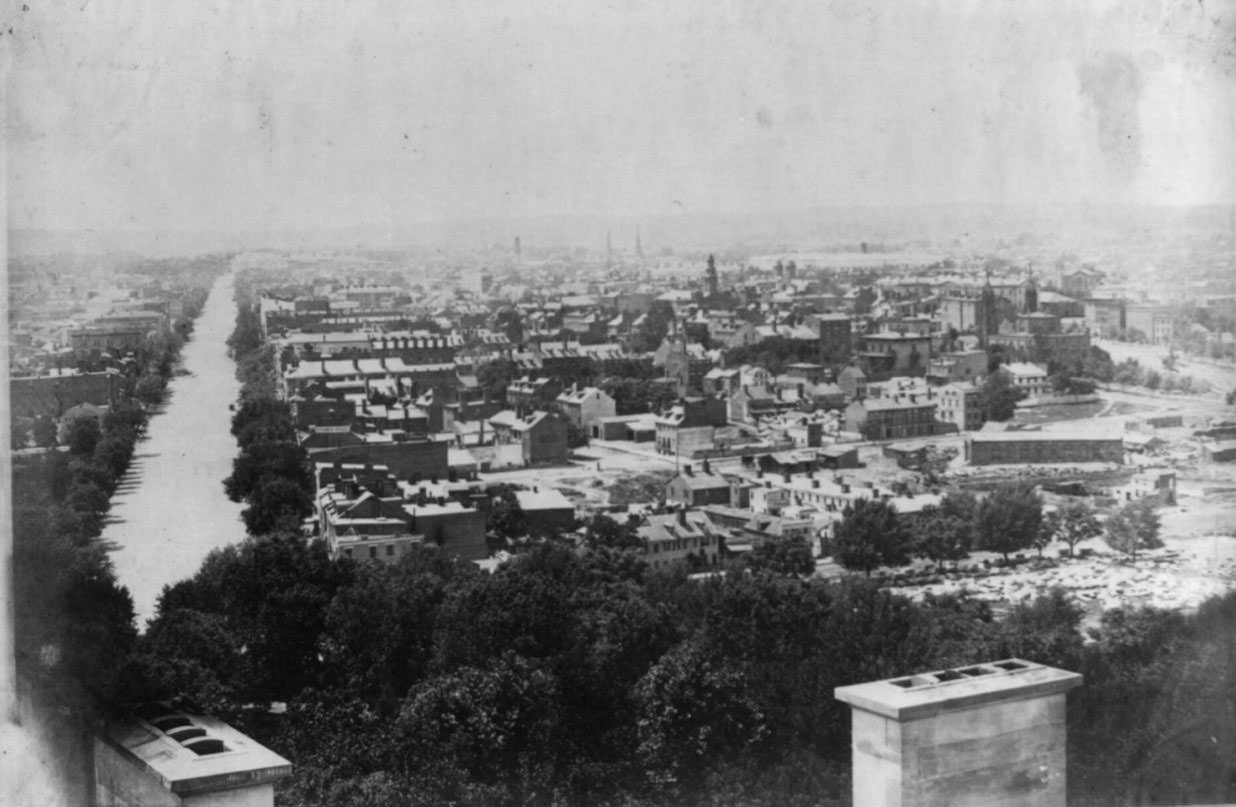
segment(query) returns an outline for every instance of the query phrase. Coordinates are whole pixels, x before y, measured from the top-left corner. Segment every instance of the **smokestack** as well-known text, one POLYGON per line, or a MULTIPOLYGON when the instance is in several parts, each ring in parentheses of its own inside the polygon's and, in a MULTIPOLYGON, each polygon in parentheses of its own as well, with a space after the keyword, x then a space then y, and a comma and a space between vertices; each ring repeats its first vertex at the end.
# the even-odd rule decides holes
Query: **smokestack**
POLYGON ((904 805, 1015 805, 1019 807, 1064 807, 1066 800, 1066 692, 1082 683, 1082 675, 1019 659, 1006 660, 837 688, 834 697, 852 707, 853 807, 890 807, 904 805))

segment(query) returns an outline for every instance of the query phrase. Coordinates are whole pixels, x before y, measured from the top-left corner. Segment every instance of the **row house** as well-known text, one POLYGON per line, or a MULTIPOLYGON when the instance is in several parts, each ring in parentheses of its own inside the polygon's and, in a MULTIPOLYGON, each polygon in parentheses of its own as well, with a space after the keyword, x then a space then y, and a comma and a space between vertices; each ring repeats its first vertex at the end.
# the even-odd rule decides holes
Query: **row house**
POLYGON ((845 424, 848 431, 857 432, 872 440, 904 439, 909 437, 930 436, 936 432, 935 416, 936 402, 930 399, 890 400, 881 397, 852 402, 845 410, 845 424))

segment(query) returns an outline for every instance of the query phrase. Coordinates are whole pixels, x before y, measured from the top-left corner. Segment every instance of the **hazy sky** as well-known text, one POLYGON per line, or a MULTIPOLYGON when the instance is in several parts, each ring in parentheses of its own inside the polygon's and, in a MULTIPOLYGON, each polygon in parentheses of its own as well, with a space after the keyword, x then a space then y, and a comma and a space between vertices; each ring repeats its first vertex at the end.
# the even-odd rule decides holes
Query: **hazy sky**
POLYGON ((1236 17, 1232 0, 1085 2, 717 2, 378 2, 135 0, 30 1, 14 23, 8 117, 10 225, 15 227, 254 229, 380 224, 454 217, 587 213, 620 214, 948 202, 1231 202, 1236 199, 1236 17))

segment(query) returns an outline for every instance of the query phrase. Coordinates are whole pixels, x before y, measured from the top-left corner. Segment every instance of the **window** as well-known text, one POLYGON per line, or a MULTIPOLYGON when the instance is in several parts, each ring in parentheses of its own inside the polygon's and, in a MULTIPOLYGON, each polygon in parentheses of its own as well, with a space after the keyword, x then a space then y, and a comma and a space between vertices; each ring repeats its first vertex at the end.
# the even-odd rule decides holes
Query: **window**
POLYGON ((369 548, 369 557, 372 559, 377 557, 377 547, 371 546, 369 548))
POLYGON ((393 544, 386 546, 386 555, 389 557, 394 556, 395 552, 395 548, 393 544))

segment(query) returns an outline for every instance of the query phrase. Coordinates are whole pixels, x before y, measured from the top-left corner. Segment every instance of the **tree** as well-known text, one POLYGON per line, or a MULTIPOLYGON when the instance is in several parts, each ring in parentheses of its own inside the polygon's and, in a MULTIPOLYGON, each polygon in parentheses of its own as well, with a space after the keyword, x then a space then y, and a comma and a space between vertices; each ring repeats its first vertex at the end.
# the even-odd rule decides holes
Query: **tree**
POLYGON ((761 740, 766 731, 764 714, 752 697, 746 678, 724 658, 712 658, 697 642, 685 642, 667 653, 637 684, 634 694, 638 707, 638 754, 654 781, 664 786, 675 786, 688 793, 698 791, 703 770, 709 765, 747 750, 761 740))
POLYGON ((71 422, 67 434, 67 443, 71 454, 81 457, 87 457, 92 456, 102 435, 98 419, 90 416, 77 417, 71 422))
POLYGON ((167 384, 166 377, 157 373, 149 372, 141 377, 134 389, 134 397, 148 406, 156 406, 164 400, 167 384))
POLYGON ((313 511, 312 498, 307 489, 296 481, 285 477, 269 475, 261 478, 245 498, 250 505, 241 513, 249 535, 264 535, 279 531, 298 531, 303 518, 313 511))
POLYGON ((794 536, 765 540, 744 558, 748 568, 758 571, 767 571, 777 575, 796 576, 811 575, 815 569, 815 564, 808 541, 803 536, 794 536))
POLYGON ((31 431, 30 424, 27 420, 14 417, 11 421, 11 450, 19 450, 25 448, 31 436, 31 431))
POLYGON ((487 517, 486 528, 488 532, 508 541, 527 535, 528 527, 525 515, 512 487, 505 486, 493 497, 487 517))
POLYGON ((861 499, 846 507, 843 520, 837 524, 834 539, 834 554, 838 562, 847 569, 864 571, 868 577, 879 565, 903 565, 908 562, 909 540, 894 508, 884 500, 861 499))
POLYGON ((516 308, 504 308, 495 314, 495 327, 506 335, 511 344, 520 345, 523 341, 524 332, 522 315, 516 308))
POLYGON ((289 404, 271 396, 259 395, 245 399, 232 417, 231 432, 236 438, 239 446, 243 448, 259 440, 282 442, 294 441, 296 437, 289 404))
POLYGON ((57 445, 56 423, 51 417, 44 415, 35 419, 32 428, 32 434, 36 446, 45 448, 57 445))
POLYGON ((1014 385, 1007 370, 998 370, 989 374, 981 389, 980 398, 985 420, 1000 422, 1008 421, 1014 416, 1017 402, 1025 398, 1025 392, 1014 385))
MULTIPOLYGON (((1076 545, 1082 541, 1100 535, 1103 531, 1091 507, 1084 501, 1070 501, 1045 514, 1040 531, 1041 539, 1047 542, 1054 540, 1064 543, 1068 548, 1069 557, 1073 557, 1076 545)), ((1038 547, 1041 555, 1043 547, 1038 547)))
POLYGON ((295 442, 263 440, 259 439, 244 448, 233 461, 233 472, 224 482, 227 495, 234 501, 243 501, 252 494, 261 480, 266 477, 275 477, 290 480, 308 492, 314 488, 304 449, 295 442))
POLYGON ((506 389, 510 382, 518 376, 519 368, 511 359, 499 358, 478 366, 477 373, 477 382, 490 400, 504 400, 506 389))
POLYGON ((959 516, 955 511, 927 505, 912 521, 912 543, 915 554, 938 563, 945 561, 955 561, 966 558, 971 541, 972 520, 970 516, 959 516))
POLYGON ((621 522, 603 513, 598 513, 592 517, 585 527, 585 541, 590 548, 608 547, 614 549, 638 549, 642 547, 642 542, 636 530, 636 521, 631 519, 621 522))
POLYGON ((561 691, 553 673, 514 654, 508 654, 483 668, 465 667, 430 679, 414 687, 405 701, 397 722, 403 739, 402 751, 418 763, 448 774, 457 771, 469 780, 490 785, 520 781, 524 792, 518 802, 549 803, 552 792, 553 758, 557 751, 561 691))
POLYGON ((1159 537, 1160 521, 1153 499, 1148 497, 1128 503, 1109 516, 1105 525, 1106 530, 1105 539, 1110 546, 1135 558, 1138 549, 1153 549, 1163 545, 1159 537))
POLYGON ((974 532, 976 548, 1002 553, 1007 562, 1009 553, 1032 546, 1039 532, 1042 519, 1042 502, 1032 486, 1025 484, 1010 484, 997 487, 988 497, 980 501, 975 513, 974 532))

